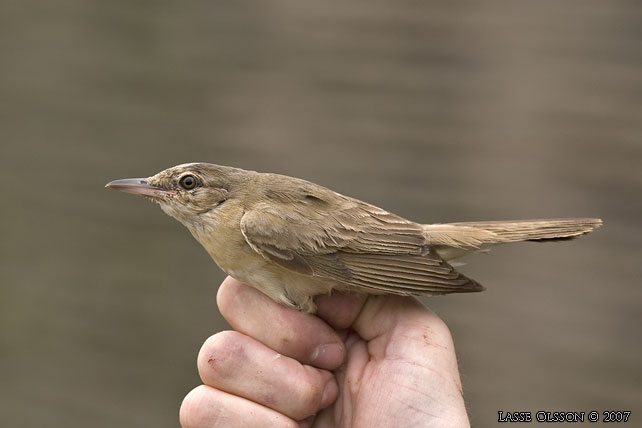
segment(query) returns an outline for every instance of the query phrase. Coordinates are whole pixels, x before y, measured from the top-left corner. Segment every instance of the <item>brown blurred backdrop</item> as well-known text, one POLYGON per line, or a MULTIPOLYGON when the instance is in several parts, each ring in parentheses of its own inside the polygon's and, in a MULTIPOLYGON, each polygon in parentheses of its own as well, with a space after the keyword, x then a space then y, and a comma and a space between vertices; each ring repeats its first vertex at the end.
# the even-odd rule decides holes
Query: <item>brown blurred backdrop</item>
POLYGON ((302 177, 381 206, 416 221, 433 222, 579 216, 602 216, 606 225, 593 235, 569 243, 511 246, 471 258, 462 270, 489 287, 485 293, 434 298, 426 302, 451 326, 458 352, 467 402, 474 427, 494 426, 498 410, 634 410, 632 426, 639 423, 642 399, 641 279, 642 161, 642 5, 637 2, 572 1, 408 2, 390 1, 325 2, 155 1, 7 0, 0 7, 0 425, 15 427, 175 427, 181 398, 198 383, 195 359, 204 338, 226 327, 217 310, 214 296, 223 275, 187 231, 148 202, 102 189, 112 179, 148 175, 180 162, 205 161, 302 177))

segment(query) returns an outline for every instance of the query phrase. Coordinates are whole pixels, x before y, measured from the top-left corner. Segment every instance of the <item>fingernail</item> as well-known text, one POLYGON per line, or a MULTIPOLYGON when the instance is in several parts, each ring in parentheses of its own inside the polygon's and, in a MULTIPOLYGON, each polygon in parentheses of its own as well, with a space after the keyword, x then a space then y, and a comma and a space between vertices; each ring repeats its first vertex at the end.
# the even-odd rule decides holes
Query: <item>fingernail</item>
POLYGON ((319 345, 313 352, 310 359, 311 364, 317 367, 327 369, 333 369, 337 367, 342 363, 344 355, 344 347, 342 343, 334 343, 319 345))
POLYGON ((320 405, 321 409, 325 408, 331 404, 336 400, 338 393, 338 386, 334 378, 331 378, 329 382, 325 386, 322 396, 321 404, 320 405))

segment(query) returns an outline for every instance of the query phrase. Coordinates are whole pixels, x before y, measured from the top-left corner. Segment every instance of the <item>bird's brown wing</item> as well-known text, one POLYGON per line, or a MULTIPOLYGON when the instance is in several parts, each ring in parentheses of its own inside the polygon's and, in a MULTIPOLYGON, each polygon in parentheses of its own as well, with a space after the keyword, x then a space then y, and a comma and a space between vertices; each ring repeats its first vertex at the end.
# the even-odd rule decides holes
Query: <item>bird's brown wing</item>
POLYGON ((241 230, 249 246, 267 259, 298 273, 330 279, 369 293, 420 294, 427 295, 474 291, 481 291, 484 287, 461 274, 440 258, 433 248, 427 245, 422 226, 370 205, 333 193, 333 201, 328 201, 318 195, 313 198, 303 198, 285 203, 260 203, 245 212, 241 220, 241 230))

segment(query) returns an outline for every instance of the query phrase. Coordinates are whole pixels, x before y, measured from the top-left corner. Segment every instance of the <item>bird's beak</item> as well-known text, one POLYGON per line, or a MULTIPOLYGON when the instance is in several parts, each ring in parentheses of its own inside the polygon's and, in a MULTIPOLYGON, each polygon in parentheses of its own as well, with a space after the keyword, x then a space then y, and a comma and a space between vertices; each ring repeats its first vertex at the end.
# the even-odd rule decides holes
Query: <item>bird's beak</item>
POLYGON ((137 195, 141 195, 155 199, 161 199, 166 197, 169 193, 168 191, 162 188, 151 185, 147 183, 146 179, 142 178, 134 178, 132 179, 127 179, 115 180, 107 183, 105 187, 137 195))

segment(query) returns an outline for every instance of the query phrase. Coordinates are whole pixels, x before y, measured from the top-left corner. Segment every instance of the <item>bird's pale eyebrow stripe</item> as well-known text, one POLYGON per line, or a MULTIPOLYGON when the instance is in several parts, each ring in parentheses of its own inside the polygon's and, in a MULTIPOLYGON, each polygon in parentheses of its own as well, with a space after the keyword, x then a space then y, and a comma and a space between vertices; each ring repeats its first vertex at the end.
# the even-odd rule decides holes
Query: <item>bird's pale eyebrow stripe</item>
POLYGON ((186 176, 190 175, 195 177, 196 178, 200 178, 197 174, 191 171, 186 171, 182 173, 178 176, 178 179, 179 181, 186 176))

